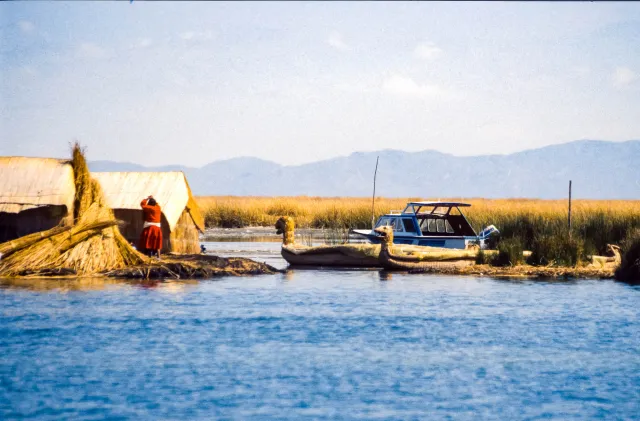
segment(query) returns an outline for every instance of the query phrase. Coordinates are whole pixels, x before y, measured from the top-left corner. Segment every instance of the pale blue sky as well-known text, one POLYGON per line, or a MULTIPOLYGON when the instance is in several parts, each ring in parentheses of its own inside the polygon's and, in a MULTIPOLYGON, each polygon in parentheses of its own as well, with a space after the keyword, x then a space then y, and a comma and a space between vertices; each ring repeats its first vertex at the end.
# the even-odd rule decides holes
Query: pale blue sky
POLYGON ((32 2, 0 3, 0 155, 68 156, 68 144, 75 138, 88 147, 89 160, 129 161, 147 165, 180 164, 195 166, 237 156, 253 156, 286 164, 297 164, 362 151, 391 148, 411 151, 433 149, 458 155, 505 153, 580 139, 627 140, 640 138, 640 2, 499 3, 265 2, 132 3, 126 2, 32 2))

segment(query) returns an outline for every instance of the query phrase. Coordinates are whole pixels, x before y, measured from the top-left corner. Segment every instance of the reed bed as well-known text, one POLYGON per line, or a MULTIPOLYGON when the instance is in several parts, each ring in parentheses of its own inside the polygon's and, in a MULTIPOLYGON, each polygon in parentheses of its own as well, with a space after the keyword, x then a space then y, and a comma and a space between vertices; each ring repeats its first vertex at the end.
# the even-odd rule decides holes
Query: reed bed
POLYGON ((633 232, 625 241, 622 245, 622 248, 624 252, 620 266, 616 269, 615 278, 622 281, 637 283, 640 283, 640 229, 633 232))
MULTIPOLYGON (((604 254, 607 244, 623 244, 635 229, 640 229, 640 200, 572 200, 572 227, 570 236, 568 228, 568 206, 566 200, 454 198, 449 199, 439 198, 440 201, 450 200, 470 203, 472 207, 462 209, 476 232, 493 223, 500 230, 502 239, 518 239, 523 249, 538 251, 535 256, 540 264, 546 264, 550 261, 574 262, 570 255, 604 254), (568 245, 573 248, 567 256, 561 256, 568 245), (551 254, 545 252, 551 250, 551 254)), ((280 216, 293 216, 297 226, 303 228, 338 229, 371 227, 372 207, 371 198, 329 198, 304 196, 290 197, 266 197, 211 196, 195 198, 204 214, 206 227, 221 227, 272 226, 280 216)), ((438 198, 376 198, 373 219, 392 210, 402 210, 408 201, 429 200, 438 200, 438 198)))

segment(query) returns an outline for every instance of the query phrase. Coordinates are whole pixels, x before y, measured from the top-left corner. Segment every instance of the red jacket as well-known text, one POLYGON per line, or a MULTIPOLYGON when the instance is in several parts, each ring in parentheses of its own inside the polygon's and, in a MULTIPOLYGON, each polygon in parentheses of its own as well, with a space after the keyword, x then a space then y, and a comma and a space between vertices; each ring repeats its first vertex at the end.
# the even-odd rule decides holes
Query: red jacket
POLYGON ((144 216, 144 221, 148 222, 161 223, 161 208, 159 205, 151 206, 147 205, 148 199, 144 199, 141 203, 142 208, 144 216))

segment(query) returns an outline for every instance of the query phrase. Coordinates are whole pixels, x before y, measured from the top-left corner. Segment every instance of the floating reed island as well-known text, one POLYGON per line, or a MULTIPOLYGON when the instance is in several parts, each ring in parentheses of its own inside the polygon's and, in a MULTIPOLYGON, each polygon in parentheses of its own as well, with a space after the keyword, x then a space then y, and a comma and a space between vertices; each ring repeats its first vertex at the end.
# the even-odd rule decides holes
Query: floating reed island
POLYGON ((203 255, 170 255, 161 260, 151 259, 138 252, 121 234, 118 226, 121 222, 116 219, 113 211, 108 205, 99 183, 91 177, 83 151, 77 142, 72 149, 72 157, 69 163, 73 171, 73 183, 75 190, 72 215, 62 219, 58 226, 19 237, 0 244, 0 277, 49 276, 119 276, 133 278, 198 278, 222 275, 267 274, 277 272, 273 267, 246 259, 228 259, 203 255))
POLYGON ((192 255, 167 255, 160 261, 152 260, 145 263, 105 272, 104 275, 112 277, 135 279, 157 279, 161 278, 184 279, 198 279, 222 276, 237 276, 267 274, 282 272, 269 265, 244 258, 223 258, 210 255, 194 254, 192 255))

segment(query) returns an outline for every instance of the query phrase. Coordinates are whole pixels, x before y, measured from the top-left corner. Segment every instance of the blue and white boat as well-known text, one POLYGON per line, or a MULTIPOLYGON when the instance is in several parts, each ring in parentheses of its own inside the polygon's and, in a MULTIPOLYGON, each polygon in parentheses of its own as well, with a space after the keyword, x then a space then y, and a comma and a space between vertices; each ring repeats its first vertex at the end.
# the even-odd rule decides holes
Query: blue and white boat
MULTIPOLYGON (((466 203, 452 202, 409 202, 403 211, 393 211, 380 217, 376 223, 374 229, 383 226, 392 226, 394 233, 394 244, 402 244, 459 249, 466 249, 476 245, 485 248, 485 242, 492 233, 499 233, 496 226, 490 225, 477 235, 459 208, 472 206, 466 203)), ((351 231, 366 238, 374 244, 381 243, 378 235, 372 230, 356 230, 351 231)))

